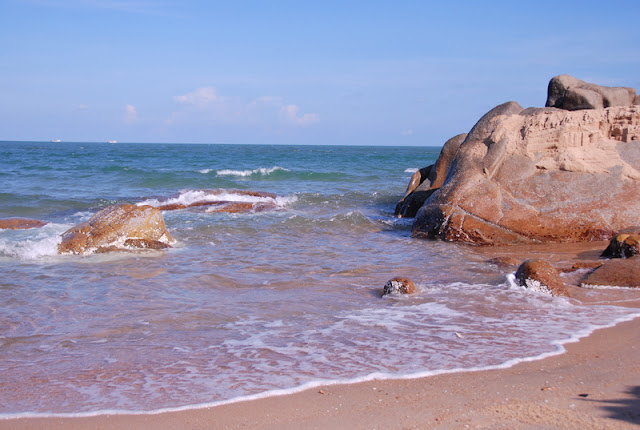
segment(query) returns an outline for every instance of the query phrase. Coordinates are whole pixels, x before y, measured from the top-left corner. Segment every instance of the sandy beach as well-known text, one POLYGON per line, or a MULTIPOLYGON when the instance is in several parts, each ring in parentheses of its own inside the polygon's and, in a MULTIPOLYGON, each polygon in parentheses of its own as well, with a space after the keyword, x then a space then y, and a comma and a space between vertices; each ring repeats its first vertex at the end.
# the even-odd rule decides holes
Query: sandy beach
POLYGON ((637 428, 640 424, 640 362, 638 358, 640 335, 640 318, 602 329, 576 343, 566 344, 566 353, 541 360, 521 363, 507 369, 449 374, 411 380, 374 381, 357 384, 320 387, 295 394, 237 403, 212 408, 153 415, 127 415, 64 419, 21 419, 0 421, 0 429, 140 429, 144 428, 165 429, 273 429, 290 428, 307 429, 326 428, 365 429, 487 428, 512 429, 616 429, 637 428))

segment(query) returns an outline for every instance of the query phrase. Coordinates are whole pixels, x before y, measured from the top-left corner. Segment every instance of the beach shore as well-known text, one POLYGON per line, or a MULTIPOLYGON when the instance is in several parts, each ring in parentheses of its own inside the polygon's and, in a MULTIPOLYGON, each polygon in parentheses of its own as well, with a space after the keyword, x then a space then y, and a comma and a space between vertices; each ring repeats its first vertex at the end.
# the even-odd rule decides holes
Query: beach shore
POLYGON ((209 408, 152 415, 120 415, 83 418, 49 418, 0 420, 0 429, 141 429, 145 428, 162 429, 280 429, 284 428, 311 429, 321 428, 366 429, 486 428, 499 429, 627 429, 640 427, 640 317, 611 328, 600 329, 578 342, 565 345, 566 353, 535 361, 519 363, 512 368, 438 375, 421 379, 373 381, 355 384, 318 387, 296 394, 272 397, 209 408))

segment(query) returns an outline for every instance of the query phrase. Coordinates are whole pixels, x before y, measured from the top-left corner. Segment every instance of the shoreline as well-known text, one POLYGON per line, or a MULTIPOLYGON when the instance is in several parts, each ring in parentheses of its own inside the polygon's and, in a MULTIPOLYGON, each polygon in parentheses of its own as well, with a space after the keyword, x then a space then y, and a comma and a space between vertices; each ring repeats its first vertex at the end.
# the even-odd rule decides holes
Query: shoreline
POLYGON ((212 407, 148 414, 103 415, 67 418, 56 417, 0 419, 0 429, 70 428, 74 429, 97 428, 260 428, 419 428, 441 426, 445 428, 487 427, 496 428, 520 428, 533 425, 537 428, 632 428, 640 424, 640 361, 636 358, 640 345, 640 317, 605 328, 600 328, 575 342, 564 343, 565 352, 538 359, 523 361, 506 368, 460 371, 408 379, 386 379, 344 384, 321 385, 291 394, 273 395, 253 400, 244 400, 212 407))

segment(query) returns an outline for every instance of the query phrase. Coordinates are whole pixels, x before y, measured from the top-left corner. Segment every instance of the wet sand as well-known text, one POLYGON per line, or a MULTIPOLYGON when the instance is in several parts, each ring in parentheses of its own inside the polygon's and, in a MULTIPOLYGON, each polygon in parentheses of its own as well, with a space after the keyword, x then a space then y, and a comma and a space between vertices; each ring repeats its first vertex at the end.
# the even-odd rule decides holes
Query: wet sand
POLYGON ((211 408, 153 415, 127 415, 61 419, 21 419, 0 421, 0 429, 141 429, 145 428, 164 429, 277 429, 286 428, 309 429, 345 428, 362 429, 466 428, 519 429, 612 429, 639 428, 640 419, 640 317, 612 328, 601 329, 579 342, 566 345, 566 353, 541 360, 521 363, 507 369, 449 374, 411 380, 374 381, 356 384, 319 387, 295 394, 237 403, 211 408))
MULTIPOLYGON (((640 317, 611 328, 600 329, 578 342, 565 345, 566 353, 540 360, 520 363, 507 369, 455 373, 410 380, 373 381, 355 384, 322 386, 299 393, 188 411, 146 415, 119 415, 82 418, 49 418, 0 420, 0 429, 223 429, 280 429, 285 428, 308 429, 423 429, 434 428, 453 429, 476 428, 509 429, 622 429, 640 428, 640 317)), ((584 244, 577 247, 563 247, 556 255, 547 248, 511 248, 507 254, 520 258, 519 251, 524 255, 552 255, 551 260, 560 265, 575 259, 595 260, 603 244, 584 244)), ((481 253, 489 251, 487 257, 500 256, 504 249, 485 249, 481 253)), ((625 300, 624 306, 640 307, 640 299, 625 300)), ((581 289, 574 286, 571 291, 578 294, 581 289)))

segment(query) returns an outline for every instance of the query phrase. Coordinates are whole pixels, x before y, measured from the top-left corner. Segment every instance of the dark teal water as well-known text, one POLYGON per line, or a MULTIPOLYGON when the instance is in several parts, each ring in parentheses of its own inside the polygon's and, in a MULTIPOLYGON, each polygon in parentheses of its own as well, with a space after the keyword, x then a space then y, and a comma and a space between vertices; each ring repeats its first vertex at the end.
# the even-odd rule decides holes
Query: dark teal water
POLYGON ((410 221, 393 219, 392 212, 413 171, 435 161, 440 148, 382 147, 198 145, 0 142, 0 218, 27 217, 49 222, 44 228, 14 231, 0 229, 0 413, 3 417, 40 414, 88 414, 109 411, 146 411, 223 402, 322 382, 390 378, 511 364, 527 358, 560 352, 562 342, 633 315, 635 311, 621 306, 585 306, 576 300, 554 299, 515 287, 473 247, 410 239, 410 221), (159 204, 169 202, 192 203, 214 198, 212 189, 238 200, 248 200, 237 189, 275 193, 268 211, 231 214, 207 212, 207 207, 163 212, 167 227, 178 242, 170 250, 77 256, 55 254, 61 233, 107 206, 120 202, 159 204), (400 275, 412 277, 420 291, 412 296, 379 298, 380 289, 389 278, 400 275))

